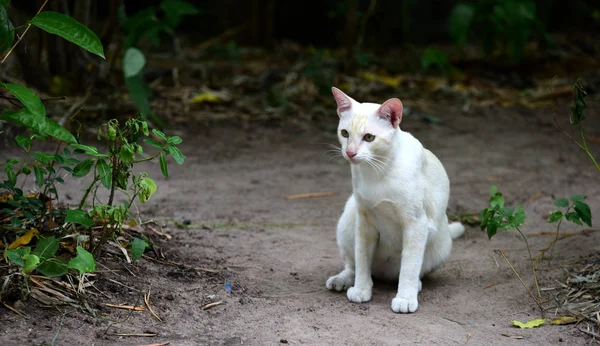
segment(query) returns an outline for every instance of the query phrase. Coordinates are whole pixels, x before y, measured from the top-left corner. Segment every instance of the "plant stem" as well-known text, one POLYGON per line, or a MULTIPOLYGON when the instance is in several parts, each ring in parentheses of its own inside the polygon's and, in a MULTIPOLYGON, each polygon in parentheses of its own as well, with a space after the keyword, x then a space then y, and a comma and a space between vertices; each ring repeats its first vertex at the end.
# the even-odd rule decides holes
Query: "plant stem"
POLYGON ((592 154, 588 149, 583 130, 583 127, 581 121, 579 124, 580 126, 580 133, 582 140, 582 145, 585 152, 592 161, 599 173, 600 173, 600 166, 595 159, 592 154))
POLYGON ((541 292, 539 285, 539 283, 537 277, 537 273, 536 266, 537 268, 537 263, 533 258, 530 247, 528 243, 527 237, 525 235, 518 227, 514 228, 518 231, 524 240, 525 241, 529 256, 531 263, 534 280, 538 296, 540 302, 542 301, 541 292))
MULTIPOLYGON (((4 63, 5 61, 12 52, 21 41, 32 25, 30 22, 26 27, 24 31, 21 35, 17 35, 18 39, 17 40, 3 58, 0 62, 0 63, 4 63)), ((41 7, 39 9, 36 14, 36 16, 40 13, 45 6, 49 0, 45 0, 41 7)))
POLYGON ((507 263, 513 272, 517 277, 523 286, 541 310, 543 317, 545 314, 545 312, 540 302, 541 302, 541 297, 539 301, 535 297, 531 291, 524 282, 514 267, 503 252, 502 250, 497 249, 496 252, 500 253, 503 258, 507 263))
POLYGON ((86 190, 83 197, 82 198, 78 207, 78 209, 82 209, 89 195, 96 183, 100 180, 98 176, 94 175, 94 178, 92 182, 88 188, 86 190))

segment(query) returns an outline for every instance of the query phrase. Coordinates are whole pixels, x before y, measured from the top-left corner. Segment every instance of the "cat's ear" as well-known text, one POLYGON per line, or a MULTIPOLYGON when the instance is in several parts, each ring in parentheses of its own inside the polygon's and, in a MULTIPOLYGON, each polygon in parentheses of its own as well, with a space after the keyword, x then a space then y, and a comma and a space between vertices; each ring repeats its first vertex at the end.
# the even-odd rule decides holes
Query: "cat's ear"
POLYGON ((337 110, 338 116, 342 117, 342 114, 348 111, 352 108, 352 104, 356 102, 336 87, 332 87, 332 93, 336 101, 337 105, 337 110))
POLYGON ((383 119, 391 123, 394 129, 398 129, 400 123, 402 118, 402 114, 403 106, 400 100, 396 98, 393 98, 388 100, 381 105, 377 111, 377 115, 383 119))

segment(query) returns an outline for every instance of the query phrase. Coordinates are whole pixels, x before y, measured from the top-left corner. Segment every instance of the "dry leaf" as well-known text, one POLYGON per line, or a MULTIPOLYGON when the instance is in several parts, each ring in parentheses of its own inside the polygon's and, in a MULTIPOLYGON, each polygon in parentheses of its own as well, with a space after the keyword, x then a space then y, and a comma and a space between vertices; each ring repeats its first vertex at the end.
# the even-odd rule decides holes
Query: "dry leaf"
POLYGON ((32 238, 39 235, 38 231, 34 228, 33 228, 27 232, 12 243, 8 246, 8 249, 14 249, 24 245, 26 245, 31 242, 32 238))
POLYGON ((513 339, 524 339, 524 337, 519 335, 515 335, 501 334, 503 336, 513 339))
POLYGON ((527 329, 536 327, 540 326, 544 324, 546 320, 545 318, 536 318, 538 319, 533 319, 525 323, 523 323, 517 320, 511 320, 510 322, 515 326, 523 329, 527 329))
POLYGON ((206 103, 206 102, 210 103, 214 103, 221 102, 222 100, 220 96, 214 93, 210 92, 204 92, 197 95, 190 100, 190 103, 198 104, 199 103, 206 103))
POLYGON ((576 317, 572 316, 561 316, 551 320, 550 323, 552 325, 563 325, 575 323, 581 321, 581 318, 576 317))
POLYGON ((333 196, 336 194, 332 192, 316 192, 314 193, 307 193, 297 194, 285 196, 285 199, 298 199, 307 198, 324 197, 328 197, 333 196))
POLYGON ((376 81, 389 86, 393 87, 397 87, 403 82, 404 78, 400 76, 394 77, 385 76, 376 74, 371 72, 365 72, 361 74, 361 77, 367 80, 372 81, 376 81))

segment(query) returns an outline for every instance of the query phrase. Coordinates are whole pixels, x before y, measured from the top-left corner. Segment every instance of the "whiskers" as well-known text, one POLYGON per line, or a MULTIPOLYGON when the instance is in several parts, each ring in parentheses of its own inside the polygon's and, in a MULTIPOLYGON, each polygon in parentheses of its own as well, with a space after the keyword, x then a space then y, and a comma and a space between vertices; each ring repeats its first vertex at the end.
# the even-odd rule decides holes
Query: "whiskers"
POLYGON ((332 144, 326 143, 322 143, 324 144, 329 148, 325 153, 328 157, 330 162, 336 161, 340 159, 344 159, 341 147, 332 144))
POLYGON ((387 163, 383 160, 383 157, 376 155, 361 155, 361 156, 357 158, 369 165, 376 173, 380 175, 384 175, 388 169, 389 167, 387 163))

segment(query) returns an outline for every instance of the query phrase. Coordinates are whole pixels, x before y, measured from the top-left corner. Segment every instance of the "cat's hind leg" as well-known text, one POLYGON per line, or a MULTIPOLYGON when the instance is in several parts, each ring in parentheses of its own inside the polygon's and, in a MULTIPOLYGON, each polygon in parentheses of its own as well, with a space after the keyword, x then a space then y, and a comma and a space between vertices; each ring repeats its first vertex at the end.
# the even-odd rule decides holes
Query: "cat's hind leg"
POLYGON ((356 204, 353 195, 347 202, 343 213, 337 225, 337 241, 340 252, 344 262, 344 270, 338 274, 331 277, 326 281, 326 287, 328 290, 339 291, 343 291, 348 289, 354 285, 355 273, 355 258, 354 253, 356 218, 356 204))

